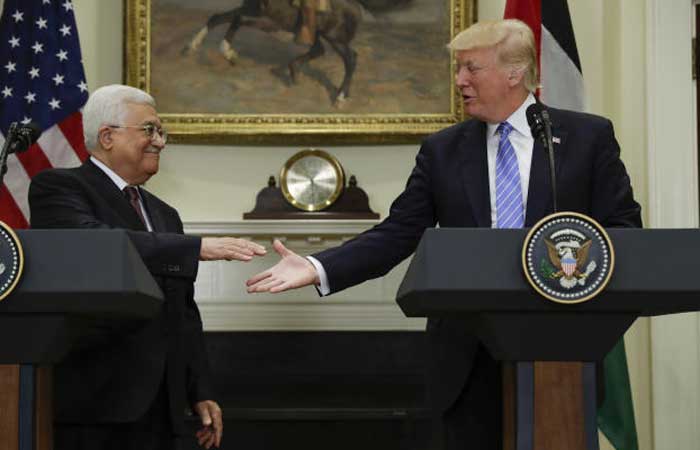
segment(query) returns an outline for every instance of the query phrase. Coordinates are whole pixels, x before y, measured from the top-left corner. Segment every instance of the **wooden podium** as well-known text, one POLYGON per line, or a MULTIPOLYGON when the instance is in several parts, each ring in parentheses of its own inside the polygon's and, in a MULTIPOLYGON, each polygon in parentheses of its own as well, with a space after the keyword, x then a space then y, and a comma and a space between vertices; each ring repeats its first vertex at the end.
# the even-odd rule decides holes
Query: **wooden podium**
POLYGON ((615 271, 605 292, 588 302, 572 305, 557 304, 540 297, 527 282, 521 268, 521 253, 527 230, 457 229, 427 229, 422 239, 397 294, 398 303, 407 317, 447 317, 463 321, 466 328, 483 342, 495 359, 504 361, 504 444, 504 450, 598 450, 594 361, 601 361, 638 317, 700 311, 700 279, 695 272, 697 263, 688 248, 700 248, 700 230, 608 229, 617 256, 615 271))
POLYGON ((51 366, 62 359, 73 346, 85 344, 106 322, 115 327, 152 317, 160 310, 163 300, 162 292, 152 278, 126 234, 118 230, 26 230, 16 232, 24 249, 25 261, 24 273, 16 290, 0 303, 0 408, 0 450, 48 450, 52 448, 52 437, 51 366))

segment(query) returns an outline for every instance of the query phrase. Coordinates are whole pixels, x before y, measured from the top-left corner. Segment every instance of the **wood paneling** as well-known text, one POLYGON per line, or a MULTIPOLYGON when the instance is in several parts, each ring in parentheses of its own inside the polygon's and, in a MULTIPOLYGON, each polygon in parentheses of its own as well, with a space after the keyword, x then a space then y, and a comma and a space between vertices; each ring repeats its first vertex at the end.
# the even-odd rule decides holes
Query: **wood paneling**
POLYGON ((17 365, 0 365, 0 450, 17 450, 18 447, 19 413, 19 397, 20 367, 17 365))
POLYGON ((534 419, 535 425, 534 448, 538 450, 585 450, 584 417, 582 370, 584 364, 577 362, 536 362, 534 366, 535 392, 535 406, 534 419))

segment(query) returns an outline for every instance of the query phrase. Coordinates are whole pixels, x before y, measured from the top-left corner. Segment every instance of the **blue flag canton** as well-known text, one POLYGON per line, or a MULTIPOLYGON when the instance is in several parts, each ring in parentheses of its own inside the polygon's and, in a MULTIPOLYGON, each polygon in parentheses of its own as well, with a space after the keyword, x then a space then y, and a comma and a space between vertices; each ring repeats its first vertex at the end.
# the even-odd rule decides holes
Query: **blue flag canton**
POLYGON ((80 109, 86 102, 88 96, 72 2, 68 0, 5 0, 0 25, 0 130, 4 135, 12 122, 28 123, 33 120, 44 130, 60 122, 80 109))

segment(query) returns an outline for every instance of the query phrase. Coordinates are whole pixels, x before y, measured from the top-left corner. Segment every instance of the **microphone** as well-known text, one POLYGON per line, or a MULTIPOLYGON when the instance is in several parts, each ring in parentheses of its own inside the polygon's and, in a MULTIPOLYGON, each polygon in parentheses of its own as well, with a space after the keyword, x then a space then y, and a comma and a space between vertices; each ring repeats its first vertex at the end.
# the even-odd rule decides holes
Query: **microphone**
POLYGON ((553 213, 557 213, 557 202, 556 179, 553 143, 551 129, 551 122, 548 110, 543 104, 538 102, 529 106, 526 110, 526 115, 533 137, 541 140, 547 152, 548 160, 550 171, 550 178, 552 190, 553 213))
POLYGON ((544 146, 547 147, 547 131, 551 135, 551 124, 548 112, 542 103, 533 103, 526 110, 526 115, 533 137, 542 141, 544 146))
POLYGON ((8 141, 10 141, 8 148, 7 154, 18 153, 24 152, 35 143, 41 134, 41 130, 38 124, 34 122, 30 122, 26 125, 18 126, 16 122, 15 122, 10 125, 10 131, 8 134, 8 141))
POLYGON ((17 122, 13 122, 9 126, 5 141, 0 151, 0 186, 3 186, 3 178, 7 170, 7 159, 10 154, 24 152, 35 143, 41 134, 41 129, 36 123, 32 122, 25 125, 19 126, 17 122))

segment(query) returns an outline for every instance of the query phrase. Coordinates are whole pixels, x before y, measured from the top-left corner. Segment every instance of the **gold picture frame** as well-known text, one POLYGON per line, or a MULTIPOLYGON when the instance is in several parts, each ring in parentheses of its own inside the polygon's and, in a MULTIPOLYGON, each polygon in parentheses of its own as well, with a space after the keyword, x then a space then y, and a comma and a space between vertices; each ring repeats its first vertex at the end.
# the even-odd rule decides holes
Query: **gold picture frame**
MULTIPOLYGON (((324 39, 325 54, 301 67, 305 70, 297 73, 297 84, 290 83, 289 61, 308 50, 294 42, 294 34, 281 29, 261 31, 252 27, 237 29, 238 33, 225 43, 224 31, 233 29, 232 23, 224 23, 236 8, 223 10, 223 6, 240 4, 243 0, 124 0, 126 13, 125 56, 125 82, 150 93, 156 98, 160 116, 172 142, 222 144, 369 144, 412 143, 429 134, 463 120, 461 99, 454 86, 454 62, 445 46, 458 32, 476 20, 476 0, 342 0, 342 4, 365 3, 373 5, 403 4, 399 11, 379 11, 375 17, 362 11, 364 23, 357 19, 355 39, 348 44, 357 57, 350 94, 343 103, 342 98, 343 57, 324 39), (410 22, 421 19, 421 11, 411 14, 416 5, 437 5, 434 22, 410 22), (218 12, 217 27, 206 27, 218 12), (229 56, 242 54, 235 62, 229 56)), ((289 0, 259 0, 267 5, 289 0)), ((323 12, 319 12, 318 27, 322 26, 323 12)), ((242 15, 238 21, 251 20, 242 15)))

